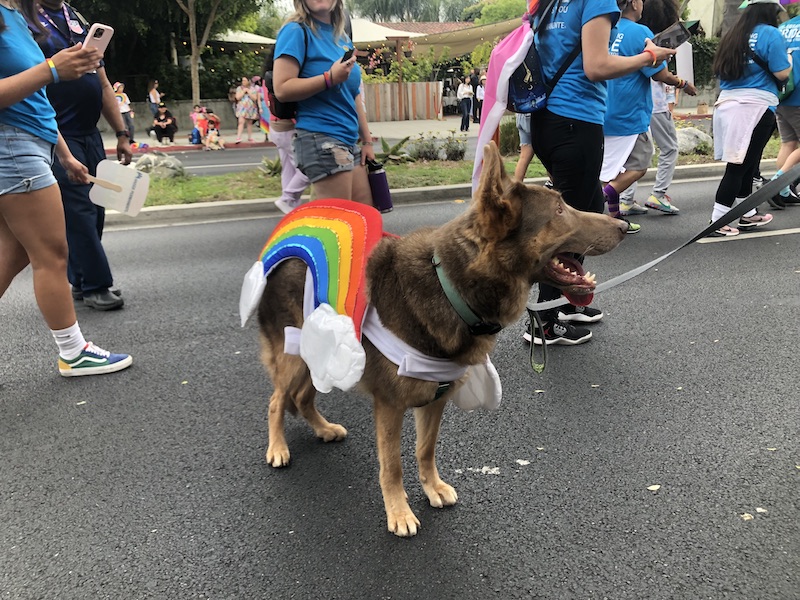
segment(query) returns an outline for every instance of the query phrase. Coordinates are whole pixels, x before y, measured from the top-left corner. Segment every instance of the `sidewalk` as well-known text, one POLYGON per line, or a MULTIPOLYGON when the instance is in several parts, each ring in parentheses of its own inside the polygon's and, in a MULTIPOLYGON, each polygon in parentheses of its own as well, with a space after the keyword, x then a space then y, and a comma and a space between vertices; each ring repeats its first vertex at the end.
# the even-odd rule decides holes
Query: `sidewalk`
MULTIPOLYGON (((389 140, 398 140, 408 136, 414 137, 419 134, 437 133, 441 135, 445 135, 452 131, 458 132, 461 119, 460 115, 446 115, 443 120, 427 120, 380 122, 371 123, 370 127, 374 141, 378 141, 382 138, 389 140)), ((137 133, 136 142, 148 144, 148 150, 156 150, 166 152, 171 152, 197 150, 202 151, 203 145, 192 145, 188 143, 189 130, 179 131, 175 138, 175 146, 160 146, 156 140, 149 137, 142 126, 142 131, 137 133)), ((252 142, 243 141, 239 144, 234 144, 236 137, 236 130, 223 128, 221 132, 228 148, 252 148, 272 146, 265 138, 264 134, 258 128, 254 128, 253 138, 258 141, 252 142)), ((111 132, 104 132, 102 136, 107 154, 114 154, 117 142, 115 135, 111 132)), ((467 137, 478 137, 478 125, 473 123, 467 133, 467 137)))
MULTIPOLYGON (((202 221, 275 216, 281 214, 274 204, 275 198, 261 198, 249 200, 208 202, 171 206, 145 207, 135 219, 112 211, 107 211, 106 224, 112 226, 137 227, 202 221)), ((448 115, 442 120, 399 121, 371 123, 370 126, 374 139, 399 140, 407 136, 438 134, 442 136, 459 129, 461 115, 448 115)), ((460 185, 426 187, 391 190, 394 204, 467 200, 471 199, 471 181, 460 185)), ((725 167, 724 163, 714 162, 703 164, 676 167, 675 181, 706 177, 721 177, 725 167)), ((163 147, 153 140, 154 144, 149 144, 149 149, 165 152, 202 151, 203 147, 186 143, 187 134, 183 132, 176 135, 176 145, 163 147)), ((236 130, 222 130, 228 148, 265 148, 272 145, 266 141, 231 143, 236 137, 236 130)), ((115 154, 116 138, 111 134, 103 134, 107 154, 115 154)), ((689 111, 682 111, 678 113, 692 120, 710 118, 710 115, 695 115, 689 111)), ((774 159, 762 161, 762 172, 771 173, 774 168, 774 159)), ((640 182, 644 184, 653 182, 656 170, 652 167, 640 182)), ((478 138, 478 124, 472 124, 466 135, 470 138, 478 138)), ((544 183, 544 179, 527 179, 526 183, 544 183)), ((255 139, 264 140, 263 135, 259 130, 253 134, 255 139)))

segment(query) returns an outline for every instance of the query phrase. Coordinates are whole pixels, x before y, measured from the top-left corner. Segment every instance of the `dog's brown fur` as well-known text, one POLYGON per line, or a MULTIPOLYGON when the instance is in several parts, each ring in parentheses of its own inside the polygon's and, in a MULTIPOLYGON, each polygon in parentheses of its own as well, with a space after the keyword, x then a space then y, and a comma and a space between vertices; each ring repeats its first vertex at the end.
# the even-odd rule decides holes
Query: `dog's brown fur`
MULTIPOLYGON (((444 270, 466 303, 485 321, 509 326, 521 317, 533 282, 546 282, 569 291, 586 293, 592 289, 567 273, 555 273, 549 263, 557 253, 600 254, 613 249, 624 237, 626 224, 606 216, 576 211, 564 203, 559 194, 541 187, 528 187, 507 177, 496 145, 486 146, 482 177, 476 197, 467 212, 441 227, 420 230, 402 238, 384 238, 370 256, 367 269, 367 292, 384 325, 403 341, 430 356, 447 358, 465 366, 480 363, 496 344, 496 335, 472 335, 444 295, 431 262, 434 250, 438 251, 444 270)), ((458 498, 455 490, 440 478, 435 461, 435 448, 444 407, 454 388, 435 402, 437 383, 398 376, 396 367, 363 338, 367 361, 360 388, 373 396, 381 484, 389 530, 400 536, 415 536, 420 523, 408 505, 402 479, 400 434, 405 410, 414 407, 417 437, 416 455, 421 483, 432 507, 452 506, 458 498)), ((290 456, 284 433, 284 413, 300 413, 323 441, 340 441, 348 434, 343 426, 329 423, 314 407, 315 392, 307 367, 299 356, 284 355, 284 326, 302 326, 302 303, 306 265, 298 260, 288 260, 272 272, 258 308, 263 361, 275 388, 269 403, 269 444, 265 460, 274 467, 287 466, 290 456)))

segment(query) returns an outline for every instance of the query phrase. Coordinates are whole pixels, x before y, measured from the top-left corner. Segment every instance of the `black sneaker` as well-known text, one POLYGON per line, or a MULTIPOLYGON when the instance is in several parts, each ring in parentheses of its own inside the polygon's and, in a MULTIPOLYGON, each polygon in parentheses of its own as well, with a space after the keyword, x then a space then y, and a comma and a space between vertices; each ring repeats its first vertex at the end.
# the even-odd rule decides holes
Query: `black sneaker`
POLYGON ((755 191, 759 189, 764 185, 765 181, 763 177, 759 175, 753 177, 753 191, 755 191))
POLYGON ((592 323, 596 322, 602 319, 604 315, 602 311, 588 306, 576 306, 568 304, 558 310, 558 319, 563 322, 569 322, 592 323))
POLYGON ((548 189, 554 189, 554 185, 552 181, 553 180, 548 179, 544 184, 544 188, 545 187, 548 189))
POLYGON ((782 210, 786 208, 786 205, 784 199, 780 194, 776 194, 776 195, 768 199, 768 203, 771 208, 778 210, 782 210))
POLYGON ((800 193, 799 195, 795 183, 795 185, 789 185, 790 193, 787 197, 781 197, 785 205, 790 206, 788 205, 795 206, 800 205, 800 193))
MULTIPOLYGON (((576 327, 570 324, 559 321, 551 323, 543 323, 546 345, 575 345, 587 342, 592 337, 592 333, 588 329, 581 327, 576 327)), ((542 345, 542 339, 538 336, 540 332, 537 330, 536 335, 532 336, 531 331, 531 324, 529 321, 526 332, 523 335, 523 339, 530 343, 532 338, 535 345, 542 345)))

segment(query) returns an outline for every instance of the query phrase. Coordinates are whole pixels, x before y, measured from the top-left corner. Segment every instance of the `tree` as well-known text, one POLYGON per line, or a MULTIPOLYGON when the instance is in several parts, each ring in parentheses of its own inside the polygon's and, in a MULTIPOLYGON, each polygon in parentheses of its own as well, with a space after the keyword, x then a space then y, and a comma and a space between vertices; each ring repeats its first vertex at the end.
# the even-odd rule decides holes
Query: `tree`
POLYGON ((225 26, 221 17, 225 17, 224 21, 229 24, 237 21, 243 16, 257 11, 261 4, 261 0, 226 0, 224 6, 220 8, 222 0, 174 0, 188 18, 190 57, 190 70, 192 86, 192 102, 197 105, 200 100, 200 86, 199 69, 200 57, 213 31, 221 29, 225 26))
POLYGON ((521 17, 527 10, 527 4, 526 0, 496 0, 496 1, 485 4, 480 14, 480 18, 475 20, 476 25, 485 25, 504 21, 521 17))

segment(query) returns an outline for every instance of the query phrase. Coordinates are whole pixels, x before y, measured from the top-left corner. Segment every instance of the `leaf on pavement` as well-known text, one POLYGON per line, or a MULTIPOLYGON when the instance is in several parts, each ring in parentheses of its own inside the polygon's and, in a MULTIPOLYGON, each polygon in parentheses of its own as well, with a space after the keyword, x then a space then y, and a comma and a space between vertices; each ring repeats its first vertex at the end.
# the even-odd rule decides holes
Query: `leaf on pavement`
POLYGON ((768 510, 761 507, 757 507, 756 510, 757 513, 765 514, 768 513, 768 510))
POLYGON ((521 466, 525 466, 530 464, 530 461, 522 459, 517 459, 515 462, 521 466))
POLYGON ((745 521, 749 521, 754 519, 754 517, 752 514, 748 513, 742 513, 744 514, 740 515, 743 520, 745 521))
POLYGON ((647 486, 647 490, 652 491, 654 492, 659 490, 661 487, 661 485, 656 484, 648 487, 647 486))

